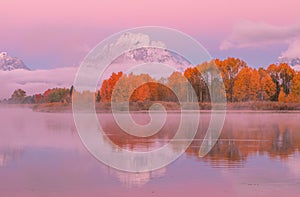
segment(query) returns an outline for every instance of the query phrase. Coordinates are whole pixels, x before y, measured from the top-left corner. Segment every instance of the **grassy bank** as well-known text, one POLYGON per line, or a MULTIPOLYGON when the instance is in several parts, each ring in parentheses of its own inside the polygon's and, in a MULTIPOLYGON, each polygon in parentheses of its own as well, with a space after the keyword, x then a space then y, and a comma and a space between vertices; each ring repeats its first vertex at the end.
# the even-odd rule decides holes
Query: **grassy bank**
MULTIPOLYGON (((300 103, 294 103, 272 102, 238 102, 234 103, 226 103, 226 110, 237 110, 237 111, 241 110, 264 111, 296 111, 300 110, 300 103)), ((166 110, 171 111, 176 111, 180 110, 180 104, 175 102, 152 102, 148 101, 146 102, 130 102, 129 107, 130 111, 147 111, 153 104, 158 103, 162 105, 166 110)), ((44 112, 72 112, 72 104, 69 104, 57 102, 58 103, 52 103, 38 104, 26 106, 31 108, 35 111, 44 112)), ((99 102, 101 103, 96 103, 96 111, 99 113, 107 112, 111 112, 111 103, 105 103, 99 102)), ((182 103, 182 109, 187 110, 193 110, 197 109, 194 103, 182 103)), ((211 110, 211 103, 199 103, 199 110, 211 110)), ((127 109, 125 103, 119 103, 115 106, 117 106, 117 111, 126 111, 127 109)), ((215 104, 216 109, 222 109, 222 104, 215 104)), ((152 108, 159 110, 159 107, 156 106, 152 108)))

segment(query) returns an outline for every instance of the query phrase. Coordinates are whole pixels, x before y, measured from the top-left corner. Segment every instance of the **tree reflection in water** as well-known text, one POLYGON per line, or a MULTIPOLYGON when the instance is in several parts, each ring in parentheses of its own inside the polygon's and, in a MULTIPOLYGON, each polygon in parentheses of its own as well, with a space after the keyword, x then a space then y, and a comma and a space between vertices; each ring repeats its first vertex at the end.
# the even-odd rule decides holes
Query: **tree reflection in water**
MULTIPOLYGON (((263 155, 267 155, 272 158, 278 157, 281 159, 285 159, 300 149, 300 132, 298 132, 297 118, 295 114, 265 113, 261 114, 252 112, 247 114, 235 113, 228 113, 225 122, 221 135, 213 149, 203 158, 198 159, 202 161, 210 161, 212 165, 224 165, 233 166, 241 165, 249 156, 257 154, 263 155)), ((106 114, 99 119, 105 120, 105 124, 102 125, 104 130, 107 134, 112 142, 125 149, 138 151, 153 150, 162 146, 169 142, 177 131, 180 114, 170 114, 167 119, 166 125, 156 134, 147 138, 140 138, 126 134, 116 124, 110 116, 106 114)), ((191 155, 198 158, 199 149, 203 140, 207 128, 209 123, 210 117, 209 112, 201 115, 200 125, 195 138, 189 147, 186 151, 186 155, 191 155)), ((147 114, 139 114, 140 119, 142 115, 147 119, 147 114)), ((187 128, 186 136, 189 132, 187 128)), ((177 145, 180 146, 180 140, 177 145)), ((176 151, 176 146, 173 151, 176 151)))

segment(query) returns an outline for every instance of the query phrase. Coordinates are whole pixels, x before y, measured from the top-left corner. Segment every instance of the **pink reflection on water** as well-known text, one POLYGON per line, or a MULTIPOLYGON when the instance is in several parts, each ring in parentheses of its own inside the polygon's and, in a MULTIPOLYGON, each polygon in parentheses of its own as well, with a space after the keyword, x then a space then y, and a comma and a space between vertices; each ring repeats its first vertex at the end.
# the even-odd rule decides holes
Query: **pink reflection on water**
MULTIPOLYGON (((299 122, 299 114, 253 113, 241 114, 229 113, 219 142, 206 158, 201 159, 197 157, 201 139, 201 131, 191 146, 183 156, 169 166, 154 172, 133 174, 117 171, 102 164, 89 154, 81 142, 76 130, 71 113, 38 113, 26 108, 0 108, 0 196, 34 196, 131 196, 247 196, 298 196, 300 192, 300 158, 299 151, 300 143, 299 122)), ((155 140, 161 140, 159 135, 147 142, 143 141, 133 142, 130 138, 127 142, 115 140, 130 148, 135 148, 149 146, 155 146, 155 140)), ((109 115, 102 115, 103 119, 109 126, 112 120, 109 115)), ((170 118, 170 125, 166 125, 165 131, 171 132, 176 125, 171 126, 172 120, 170 118)), ((202 123, 206 122, 209 118, 203 113, 202 123)), ((110 127, 106 126, 107 133, 111 135, 110 127)), ((145 115, 140 114, 138 118, 142 120, 145 115)), ((172 114, 173 121, 177 119, 176 115, 172 114)))

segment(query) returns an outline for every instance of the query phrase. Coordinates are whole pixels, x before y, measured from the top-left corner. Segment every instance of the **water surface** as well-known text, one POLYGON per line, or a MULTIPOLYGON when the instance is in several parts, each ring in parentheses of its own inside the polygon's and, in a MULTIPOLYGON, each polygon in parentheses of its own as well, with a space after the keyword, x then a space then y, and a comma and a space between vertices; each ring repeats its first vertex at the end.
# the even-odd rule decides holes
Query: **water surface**
MULTIPOLYGON (((215 146, 205 158, 198 158, 199 149, 210 118, 210 113, 201 113, 199 131, 191 145, 181 157, 170 165, 156 171, 145 173, 127 173, 110 168, 97 160, 86 150, 79 137, 71 113, 44 113, 34 112, 26 108, 0 108, 0 196, 20 197, 35 196, 74 196, 131 196, 228 196, 281 196, 298 197, 300 193, 300 113, 227 113, 225 123, 220 138, 215 146)), ((178 125, 180 113, 170 113, 167 122, 160 132, 150 138, 140 139, 128 135, 121 131, 115 123, 110 114, 99 114, 99 118, 108 137, 115 143, 124 149, 145 151, 154 149, 164 145, 174 134, 178 125)), ((137 122, 144 123, 149 120, 147 114, 139 113, 133 115, 137 122)))

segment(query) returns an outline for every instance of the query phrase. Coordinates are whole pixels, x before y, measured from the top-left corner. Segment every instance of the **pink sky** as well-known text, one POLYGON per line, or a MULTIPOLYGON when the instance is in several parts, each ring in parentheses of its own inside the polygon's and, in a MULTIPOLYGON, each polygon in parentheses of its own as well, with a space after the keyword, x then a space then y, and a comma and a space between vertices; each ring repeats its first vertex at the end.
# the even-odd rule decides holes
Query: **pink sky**
MULTIPOLYGON (((67 0, 63 1, 47 0, 43 1, 33 0, 23 1, 7 0, 1 2, 0 23, 1 30, 0 51, 8 51, 11 55, 21 57, 31 68, 46 68, 78 65, 87 52, 103 39, 111 34, 124 29, 139 26, 154 25, 165 26, 178 29, 194 37, 204 45, 215 57, 241 56, 251 63, 259 64, 254 58, 256 50, 251 49, 240 52, 233 49, 228 51, 220 51, 219 47, 223 41, 230 37, 235 25, 245 20, 257 23, 261 22, 279 27, 299 24, 300 18, 299 12, 300 2, 296 0, 279 0, 275 2, 270 0, 263 1, 255 0, 248 1, 234 0, 212 0, 198 1, 194 0, 176 1, 172 0, 162 1, 158 0, 146 1, 131 0, 125 1, 106 0, 102 1, 95 0, 75 1, 67 0)), ((273 56, 266 60, 262 58, 262 63, 270 61, 282 52, 287 49, 288 45, 283 45, 284 48, 267 49, 260 49, 273 56)))
POLYGON ((251 66, 257 67, 261 66, 265 67, 275 62, 278 56, 283 55, 300 57, 300 16, 299 12, 300 0, 279 0, 275 1, 267 0, 209 0, 201 1, 191 0, 179 1, 171 0, 163 1, 157 0, 145 1, 131 0, 125 1, 107 0, 103 1, 95 0, 76 1, 66 0, 62 1, 50 0, 41 1, 37 0, 20 1, 16 0, 5 0, 1 2, 0 21, 0 51, 6 51, 12 56, 21 58, 34 72, 22 72, 0 73, 0 82, 4 80, 4 85, 1 89, 0 99, 9 97, 16 88, 24 88, 30 95, 34 92, 42 92, 48 88, 65 86, 69 87, 75 78, 76 68, 91 49, 108 36, 122 30, 139 26, 164 26, 177 29, 190 35, 200 42, 214 57, 223 59, 229 56, 238 57, 244 60, 251 66), (40 77, 36 78, 37 72, 40 77))
POLYGON ((267 22, 284 25, 288 23, 299 22, 299 1, 295 0, 277 0, 276 2, 269 0, 253 0, 249 1, 231 0, 207 0, 203 1, 191 0, 179 1, 167 0, 163 1, 159 0, 144 1, 136 0, 121 1, 111 0, 106 0, 102 1, 94 0, 77 1, 67 0, 62 1, 48 0, 43 1, 31 0, 24 1, 10 0, 1 2, 1 11, 2 23, 11 26, 19 25, 28 27, 41 24, 70 25, 82 26, 84 24, 88 26, 100 25, 103 26, 121 28, 133 26, 148 25, 164 25, 181 28, 186 28, 190 31, 195 30, 195 24, 200 25, 206 25, 211 24, 210 27, 216 27, 215 24, 219 26, 230 24, 237 21, 242 18, 254 20, 261 20, 267 22))

